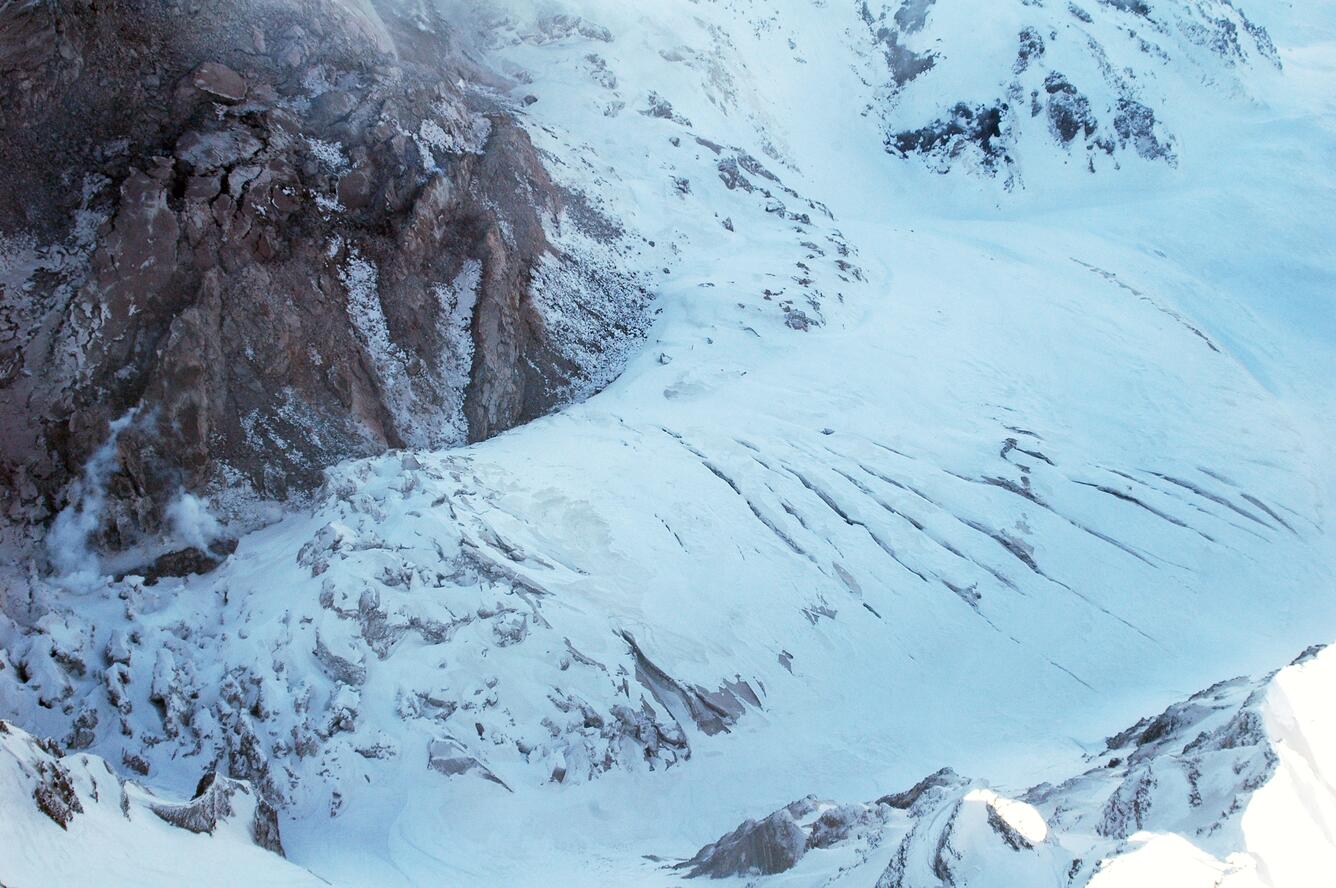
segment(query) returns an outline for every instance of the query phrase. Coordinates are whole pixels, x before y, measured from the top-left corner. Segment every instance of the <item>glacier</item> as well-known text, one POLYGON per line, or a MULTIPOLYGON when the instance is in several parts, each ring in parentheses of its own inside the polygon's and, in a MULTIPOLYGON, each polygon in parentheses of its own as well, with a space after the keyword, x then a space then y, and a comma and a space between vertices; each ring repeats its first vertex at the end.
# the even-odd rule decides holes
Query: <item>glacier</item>
MULTIPOLYGON (((483 442, 445 449, 402 449, 330 467, 312 500, 272 511, 213 571, 181 577, 63 576, 17 540, 0 576, 0 739, 0 884, 179 884, 204 871, 219 884, 673 885, 695 874, 783 886, 1316 885, 1336 864, 1336 727, 1329 710, 1336 659, 1314 647, 1336 640, 1335 544, 1328 528, 1336 468, 1336 7, 1251 0, 1246 15, 1226 0, 936 2, 559 0, 445 5, 469 51, 496 71, 554 181, 587 196, 635 240, 631 272, 653 281, 654 325, 602 391, 483 442), (214 770, 235 797, 273 805, 286 859, 254 847, 243 803, 206 837, 152 815, 155 797, 188 806, 214 770), (83 810, 64 825, 32 804, 37 777, 64 772, 83 810)), ((532 298, 558 320, 573 289, 556 265, 534 280, 532 298)))

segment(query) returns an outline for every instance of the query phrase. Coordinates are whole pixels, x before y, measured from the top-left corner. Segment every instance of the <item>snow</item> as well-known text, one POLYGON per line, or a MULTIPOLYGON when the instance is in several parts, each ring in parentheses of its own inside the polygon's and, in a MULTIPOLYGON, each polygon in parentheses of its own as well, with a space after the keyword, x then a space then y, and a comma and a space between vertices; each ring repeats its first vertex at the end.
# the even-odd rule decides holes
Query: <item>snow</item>
POLYGON ((236 796, 235 816, 220 825, 212 834, 192 832, 167 824, 152 809, 170 801, 117 778, 108 763, 90 755, 54 756, 17 728, 7 725, 0 733, 0 806, 7 814, 0 822, 0 847, 5 848, 0 873, 6 886, 56 885, 79 886, 182 884, 209 886, 248 885, 293 888, 326 884, 306 871, 253 844, 245 824, 255 804, 249 798, 236 796), (63 826, 34 807, 34 787, 53 766, 66 770, 78 806, 73 817, 63 826))
MULTIPOLYGON (((1257 56, 1223 61, 1176 29, 1155 38, 1170 59, 1139 55, 1123 11, 1089 2, 1086 28, 1059 3, 932 4, 921 36, 941 62, 897 91, 854 2, 622 3, 568 0, 544 6, 579 18, 545 23, 516 5, 489 24, 494 63, 527 76, 526 124, 558 181, 589 193, 640 239, 639 270, 656 276, 660 314, 646 346, 603 393, 474 447, 391 455, 336 467, 316 502, 249 536, 216 573, 144 586, 131 578, 57 601, 93 653, 130 625, 128 740, 95 674, 70 677, 40 643, 0 620, 0 649, 35 676, 25 684, 0 671, 0 710, 36 733, 62 734, 82 707, 103 712, 90 752, 145 755, 153 784, 184 795, 223 745, 209 721, 249 725, 261 739, 285 801, 284 841, 291 860, 334 884, 670 884, 679 876, 643 855, 682 860, 744 821, 803 797, 870 800, 945 766, 991 783, 965 789, 960 852, 1003 861, 1015 884, 1031 885, 1063 857, 1053 812, 1020 797, 1024 788, 1081 774, 1112 732, 1228 675, 1265 673, 1312 643, 1336 640, 1332 537, 1336 259, 1333 133, 1336 15, 1257 1, 1249 16, 1274 30, 1283 68, 1257 56), (1027 116, 1014 137, 1012 183, 964 163, 943 173, 882 149, 887 133, 929 122, 956 102, 997 100, 1011 88, 1017 31, 1027 24, 1045 33, 1049 55, 1027 78, 1060 68, 1103 115, 1118 101, 1085 37, 1097 39, 1116 71, 1136 67, 1139 95, 1174 139, 1175 167, 1123 150, 1088 166, 1027 116), (742 680, 757 693, 720 732, 702 731, 668 685, 647 681, 626 637, 679 688, 711 694, 742 680), (988 822, 991 810, 1046 856, 1013 858, 988 822), (194 691, 200 716, 173 722, 170 701, 194 691), (236 706, 219 691, 232 675, 245 690, 236 706), (71 713, 37 705, 39 695, 54 695, 71 713)), ((1231 829, 1206 848, 1189 818, 1132 834, 1090 885, 1214 883, 1225 871, 1272 886, 1307 885, 1330 870, 1334 728, 1320 702, 1336 680, 1327 655, 1281 672, 1267 690, 1264 721, 1279 763, 1231 829)), ((387 380, 396 372, 370 263, 351 254, 344 282, 366 345, 387 380)), ((849 847, 807 856, 782 884, 819 884, 857 856, 849 847)), ((848 884, 873 884, 899 839, 853 870, 848 884)), ((467 271, 439 292, 463 312, 475 284, 467 271)), ((33 853, 71 861, 69 846, 40 845, 33 853)), ((1223 4, 1163 4, 1192 17, 1223 4)))
POLYGON ((444 346, 440 371, 443 391, 457 394, 456 401, 445 410, 450 425, 449 439, 458 444, 467 442, 467 422, 463 412, 463 402, 471 371, 473 356, 473 341, 471 335, 471 323, 482 278, 482 266, 477 260, 466 260, 456 277, 447 284, 435 286, 435 293, 443 309, 440 321, 440 339, 444 346))
POLYGON ((350 249, 348 257, 339 275, 347 293, 347 310, 349 318, 381 380, 383 387, 406 394, 407 382, 404 369, 406 357, 391 337, 378 290, 378 271, 374 264, 357 253, 355 249, 350 249))
POLYGON ((1267 732, 1276 739, 1275 748, 1279 761, 1276 775, 1254 795, 1241 821, 1248 851, 1265 862, 1258 874, 1273 885, 1319 884, 1336 867, 1336 852, 1331 837, 1336 834, 1336 795, 1331 776, 1336 754, 1336 721, 1329 705, 1334 658, 1328 654, 1282 672, 1269 688, 1265 709, 1267 732))
POLYGON ((347 168, 348 162, 344 147, 340 144, 317 139, 307 136, 305 141, 312 155, 333 172, 341 172, 347 168))

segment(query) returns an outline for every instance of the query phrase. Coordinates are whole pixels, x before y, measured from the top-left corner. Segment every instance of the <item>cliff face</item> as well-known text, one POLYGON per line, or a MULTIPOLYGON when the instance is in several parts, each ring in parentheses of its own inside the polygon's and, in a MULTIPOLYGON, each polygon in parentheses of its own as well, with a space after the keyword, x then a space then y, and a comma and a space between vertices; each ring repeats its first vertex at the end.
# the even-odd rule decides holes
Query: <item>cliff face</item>
POLYGON ((431 447, 486 438, 604 385, 618 371, 620 354, 645 328, 647 294, 636 279, 612 267, 624 237, 618 226, 554 183, 513 113, 451 39, 449 24, 434 10, 377 2, 261 0, 176 6, 78 2, 7 4, 0 14, 0 161, 0 311, 0 478, 13 494, 5 505, 9 520, 42 520, 67 504, 69 483, 108 440, 110 423, 128 415, 108 479, 105 542, 122 546, 161 524, 163 508, 182 491, 240 490, 280 499, 318 484, 321 469, 340 459, 401 447, 431 447))

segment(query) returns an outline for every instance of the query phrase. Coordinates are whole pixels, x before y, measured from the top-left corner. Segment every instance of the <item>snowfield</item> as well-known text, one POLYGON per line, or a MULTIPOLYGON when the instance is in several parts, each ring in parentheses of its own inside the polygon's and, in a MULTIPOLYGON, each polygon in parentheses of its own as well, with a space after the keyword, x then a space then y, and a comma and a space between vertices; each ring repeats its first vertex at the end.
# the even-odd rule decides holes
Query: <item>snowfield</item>
POLYGON ((674 885, 691 873, 782 886, 1311 886, 1336 868, 1336 654, 1302 650, 1336 640, 1336 543, 1330 531, 1336 470, 1336 7, 1253 0, 1244 14, 1224 0, 864 3, 847 0, 557 0, 459 9, 460 35, 503 74, 556 178, 589 194, 642 241, 639 271, 656 275, 658 316, 645 347, 606 390, 561 412, 471 447, 398 453, 332 468, 317 500, 248 535, 217 571, 184 579, 67 581, 15 560, 0 621, 0 789, 0 884, 192 884, 201 873, 221 884, 674 885), (241 801, 207 839, 153 817, 154 796, 185 799, 212 769, 238 780, 241 801), (31 803, 42 764, 66 770, 83 809, 66 828, 31 803), (287 862, 247 841, 253 796, 274 801, 287 862), (62 759, 22 730, 75 750, 62 759))

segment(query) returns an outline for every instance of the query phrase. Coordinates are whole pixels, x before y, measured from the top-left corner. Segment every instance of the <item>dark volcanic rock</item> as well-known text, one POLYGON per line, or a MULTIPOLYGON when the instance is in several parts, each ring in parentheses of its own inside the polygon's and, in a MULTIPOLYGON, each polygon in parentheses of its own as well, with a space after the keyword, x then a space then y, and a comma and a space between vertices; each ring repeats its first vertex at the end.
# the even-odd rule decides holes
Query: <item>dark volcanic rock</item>
POLYGON ((531 142, 493 93, 467 86, 485 76, 463 60, 443 19, 428 10, 401 21, 390 2, 205 1, 186 14, 169 6, 74 2, 0 6, 0 240, 0 482, 15 494, 4 502, 7 520, 42 521, 66 505, 69 483, 108 437, 111 421, 136 411, 118 439, 100 541, 115 548, 160 527, 165 505, 181 492, 238 488, 275 499, 311 489, 331 462, 404 446, 438 446, 488 437, 606 385, 647 322, 646 294, 637 280, 617 269, 620 228, 551 180, 531 142))
POLYGON ((1141 157, 1148 159, 1162 159, 1171 164, 1176 162, 1171 146, 1163 141, 1157 134, 1157 122, 1153 110, 1140 102, 1127 98, 1119 100, 1114 124, 1120 143, 1124 147, 1132 146, 1141 157))
POLYGON ((205 62, 191 76, 191 82, 196 88, 228 102, 237 103, 245 97, 247 89, 245 80, 236 72, 224 65, 214 62, 205 62))
POLYGON ((69 824, 77 814, 83 813, 83 807, 71 782, 68 770, 58 761, 53 759, 48 761, 38 760, 34 765, 38 781, 33 791, 33 799, 38 808, 63 829, 67 829, 69 824))
POLYGON ((865 1, 860 7, 860 15, 883 56, 895 87, 899 88, 933 68, 937 58, 932 52, 918 53, 906 47, 901 39, 902 35, 922 30, 928 11, 934 0, 911 0, 900 7, 892 19, 888 19, 886 10, 875 16, 865 1))
POLYGON ((885 119, 885 150, 942 174, 956 170, 998 179, 1005 190, 1027 187, 1024 174, 1049 176, 1043 165, 1029 160, 1059 148, 1062 163, 1097 174, 1116 174, 1132 158, 1176 167, 1175 138, 1166 118, 1178 115, 1180 103, 1163 78, 1185 77, 1187 85, 1200 78, 1205 85, 1230 82, 1245 93, 1252 89, 1246 69, 1260 62, 1277 68, 1282 64, 1270 35, 1228 0, 1152 4, 1138 0, 1097 0, 1097 4, 1065 4, 1066 12, 1042 13, 1047 4, 1026 0, 1034 18, 1018 30, 1015 55, 1003 67, 992 51, 975 51, 968 38, 941 27, 926 0, 904 0, 891 21, 892 3, 879 3, 880 15, 864 2, 860 13, 887 57, 891 76, 878 84, 883 96, 875 105, 885 119), (907 55, 906 43, 921 50, 907 55))
POLYGON ((1004 143, 1010 109, 1006 104, 972 107, 964 103, 959 103, 951 109, 948 115, 919 129, 897 133, 887 139, 886 146, 888 151, 901 157, 917 154, 935 161, 940 172, 946 172, 951 160, 967 149, 974 149, 986 169, 995 170, 1009 161, 1004 143))
POLYGON ((146 585, 153 585, 162 577, 181 577, 189 575, 207 573, 215 568, 236 549, 237 544, 236 540, 225 540, 214 544, 205 549, 192 546, 162 554, 140 572, 144 576, 146 585))
POLYGON ((693 858, 677 866, 688 870, 688 877, 707 876, 717 878, 750 874, 769 875, 784 872, 792 868, 807 850, 807 834, 798 824, 791 809, 802 802, 777 811, 761 821, 747 820, 735 830, 701 849, 693 858))
POLYGON ((1051 72, 1046 79, 1043 87, 1048 95, 1047 106, 1051 131, 1055 139, 1064 144, 1070 143, 1083 132, 1086 137, 1093 135, 1099 126, 1091 109, 1089 100, 1082 94, 1059 72, 1051 72))

